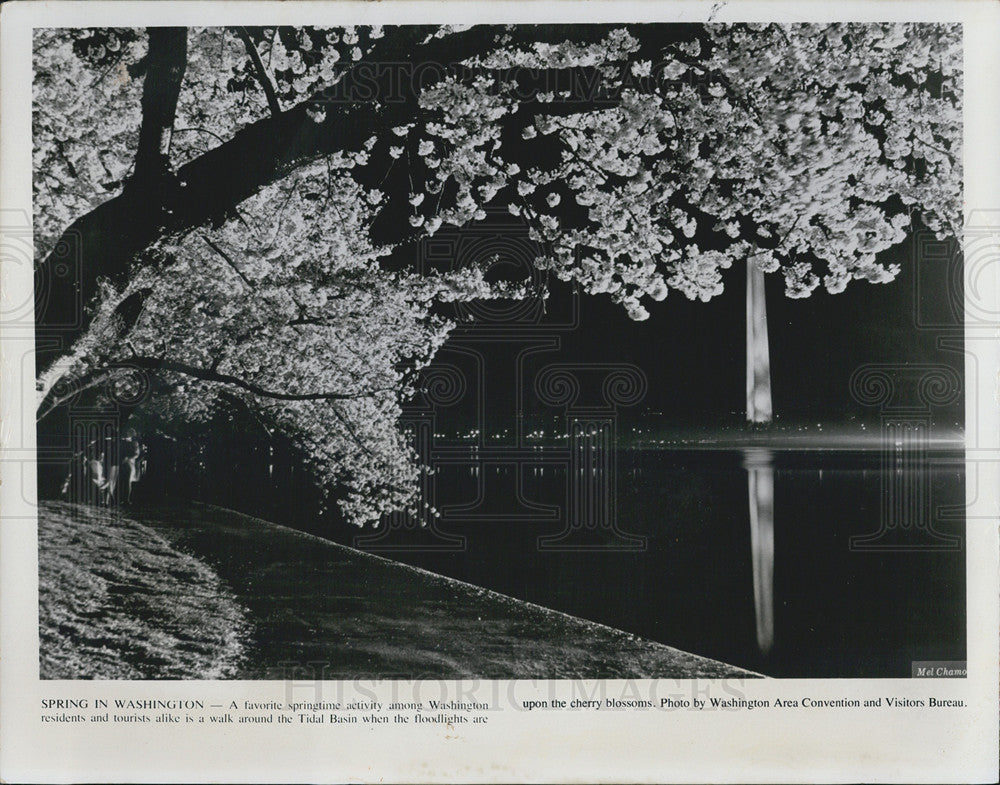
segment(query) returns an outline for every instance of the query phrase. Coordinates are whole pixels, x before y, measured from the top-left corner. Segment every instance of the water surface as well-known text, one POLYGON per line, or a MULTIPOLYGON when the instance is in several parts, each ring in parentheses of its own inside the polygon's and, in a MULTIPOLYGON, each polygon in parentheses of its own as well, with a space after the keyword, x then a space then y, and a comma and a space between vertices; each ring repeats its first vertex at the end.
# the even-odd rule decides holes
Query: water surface
POLYGON ((964 465, 961 453, 939 451, 919 454, 850 450, 750 450, 622 450, 610 461, 577 456, 561 462, 553 456, 444 461, 436 469, 435 502, 443 514, 429 531, 391 530, 380 539, 364 538, 355 543, 393 558, 677 647, 777 677, 909 677, 913 660, 965 660, 965 556, 961 505, 964 499, 964 465))

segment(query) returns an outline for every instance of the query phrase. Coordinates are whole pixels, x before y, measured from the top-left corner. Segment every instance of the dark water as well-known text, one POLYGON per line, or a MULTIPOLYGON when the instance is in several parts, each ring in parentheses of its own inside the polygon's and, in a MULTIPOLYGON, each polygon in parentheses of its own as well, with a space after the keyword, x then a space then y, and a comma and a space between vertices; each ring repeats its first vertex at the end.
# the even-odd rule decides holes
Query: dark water
POLYGON ((400 520, 379 538, 355 539, 359 547, 555 609, 616 627, 677 647, 779 677, 909 677, 913 660, 965 660, 965 637, 964 463, 960 453, 883 454, 879 452, 755 450, 721 451, 621 450, 609 463, 491 458, 443 460, 436 471, 434 501, 443 514, 431 529, 411 530, 400 520))

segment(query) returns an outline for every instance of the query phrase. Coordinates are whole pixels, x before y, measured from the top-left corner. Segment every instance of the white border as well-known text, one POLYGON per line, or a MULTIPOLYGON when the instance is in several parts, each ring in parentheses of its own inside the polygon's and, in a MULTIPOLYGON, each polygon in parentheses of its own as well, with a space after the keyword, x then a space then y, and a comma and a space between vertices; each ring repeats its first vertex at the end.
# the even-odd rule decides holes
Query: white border
MULTIPOLYGON (((1000 463, 998 300, 997 235, 988 250, 965 263, 976 274, 977 308, 987 319, 967 322, 967 411, 976 431, 969 434, 968 616, 970 677, 965 680, 774 680, 734 685, 748 697, 942 696, 964 698, 967 710, 812 710, 742 713, 640 712, 599 715, 497 711, 480 730, 300 727, 284 735, 274 728, 175 727, 127 730, 104 726, 42 726, 38 720, 40 697, 192 697, 214 702, 309 697, 313 686, 254 682, 40 682, 37 677, 37 555, 34 519, 33 345, 30 329, 3 324, 0 352, 0 436, 3 446, 0 542, 0 776, 5 782, 188 781, 592 781, 893 782, 996 781, 998 753, 998 605, 997 468, 1000 463)), ((714 9, 710 2, 433 2, 399 0, 373 3, 117 2, 4 3, 0 12, 0 207, 31 212, 30 103, 32 26, 216 25, 237 18, 244 24, 357 23, 636 21, 704 21, 714 9)), ((714 20, 963 21, 966 34, 966 209, 986 226, 1000 215, 1000 164, 994 150, 1000 135, 1000 52, 995 44, 1000 27, 1000 4, 983 0, 959 2, 765 2, 721 5, 714 20)), ((502 704, 555 690, 598 689, 597 683, 487 682, 477 688, 502 704)), ((31 266, 5 257, 1 270, 4 305, 31 302, 31 266)), ((425 696, 468 694, 469 683, 350 684, 343 688, 386 696, 415 689, 425 696)), ((658 682, 635 682, 639 693, 702 695, 719 687, 710 681, 658 682)))

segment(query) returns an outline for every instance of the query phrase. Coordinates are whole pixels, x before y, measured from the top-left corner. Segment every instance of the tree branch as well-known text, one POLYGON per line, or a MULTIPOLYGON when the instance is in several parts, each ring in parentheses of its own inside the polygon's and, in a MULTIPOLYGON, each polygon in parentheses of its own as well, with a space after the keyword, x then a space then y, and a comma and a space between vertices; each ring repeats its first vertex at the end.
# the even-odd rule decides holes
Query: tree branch
MULTIPOLYGON (((288 393, 271 390, 233 375, 219 372, 214 368, 203 368, 182 362, 143 356, 133 356, 128 359, 108 363, 79 378, 73 379, 66 385, 67 392, 60 394, 49 394, 39 405, 38 422, 59 406, 84 391, 109 381, 120 371, 131 369, 174 372, 201 380, 237 387, 260 397, 283 401, 340 401, 355 400, 393 391, 391 387, 348 393, 321 391, 305 393, 288 393)), ((343 418, 338 410, 337 417, 343 418)))
POLYGON ((262 397, 277 400, 290 401, 333 400, 351 400, 367 397, 387 390, 376 390, 354 393, 324 392, 298 393, 287 393, 268 389, 235 376, 181 362, 164 359, 138 356, 120 362, 110 363, 104 367, 108 370, 134 368, 155 371, 165 371, 178 373, 202 380, 235 386, 262 397))
POLYGON ((235 263, 231 257, 227 254, 215 243, 205 235, 201 235, 202 240, 230 265, 230 267, 234 270, 244 283, 252 290, 255 288, 251 282, 235 263))
POLYGON ((915 131, 911 131, 910 136, 922 144, 944 155, 953 166, 955 165, 955 158, 952 152, 925 140, 915 131))
MULTIPOLYGON (((48 293, 45 304, 36 311, 36 348, 41 369, 54 348, 60 353, 66 352, 89 325, 88 309, 97 293, 101 277, 120 287, 127 280, 136 257, 160 237, 180 237, 209 221, 221 221, 239 203, 316 157, 341 151, 361 151, 369 136, 409 122, 419 114, 419 93, 448 74, 448 64, 462 63, 478 53, 490 51, 507 31, 503 26, 478 26, 443 37, 426 39, 433 29, 404 27, 392 28, 376 49, 377 62, 363 60, 352 66, 342 80, 347 96, 357 100, 325 99, 322 94, 311 97, 290 108, 246 126, 229 139, 181 166, 171 180, 139 174, 165 171, 160 147, 173 119, 186 53, 186 38, 181 28, 151 28, 143 101, 142 155, 137 156, 136 174, 124 192, 72 222, 39 268, 40 288, 48 293), (414 71, 401 90, 394 81, 400 73, 390 67, 372 93, 371 73, 381 64, 397 66, 402 62, 414 71), (306 113, 312 103, 327 100, 326 120, 316 123, 306 113), (370 93, 366 101, 357 97, 362 87, 370 93), (381 95, 393 97, 380 102, 381 95)), ((552 24, 514 34, 535 40, 600 39, 607 33, 598 25, 566 28, 552 24)), ((586 104, 577 102, 576 108, 582 112, 586 104)))
POLYGON ((365 452, 370 455, 374 452, 360 438, 345 416, 342 413, 337 406, 331 404, 331 408, 336 416, 354 442, 365 452))
POLYGON ((264 92, 271 114, 275 116, 281 114, 282 110, 273 85, 269 77, 256 45, 249 34, 246 27, 239 26, 234 29, 243 42, 256 73, 256 77, 264 92))
POLYGON ((132 179, 135 184, 142 186, 160 179, 168 169, 167 151, 181 85, 186 70, 187 56, 187 29, 178 27, 152 27, 148 29, 149 46, 145 61, 145 76, 141 101, 142 117, 132 179))

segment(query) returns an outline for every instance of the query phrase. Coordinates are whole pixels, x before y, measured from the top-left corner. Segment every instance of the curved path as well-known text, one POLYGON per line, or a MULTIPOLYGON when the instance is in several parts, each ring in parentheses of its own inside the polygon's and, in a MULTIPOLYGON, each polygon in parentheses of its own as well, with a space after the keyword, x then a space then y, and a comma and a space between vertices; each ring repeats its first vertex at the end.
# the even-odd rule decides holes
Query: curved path
MULTIPOLYGON (((204 606, 239 633, 239 665, 213 678, 272 679, 293 678, 472 678, 503 679, 756 677, 754 673, 360 551, 278 525, 208 505, 197 504, 180 507, 150 508, 123 515, 98 511, 89 513, 148 531, 175 552, 193 557, 218 578, 218 596, 204 606), (239 621, 215 609, 222 598, 245 610, 239 621)), ((65 514, 65 505, 45 503, 40 516, 40 558, 43 565, 63 556, 65 547, 44 534, 53 513, 65 514)), ((189 678, 204 678, 193 664, 189 678)), ((139 583, 134 591, 141 594, 150 590, 139 583)), ((155 594, 159 601, 173 602, 167 595, 155 594)))

